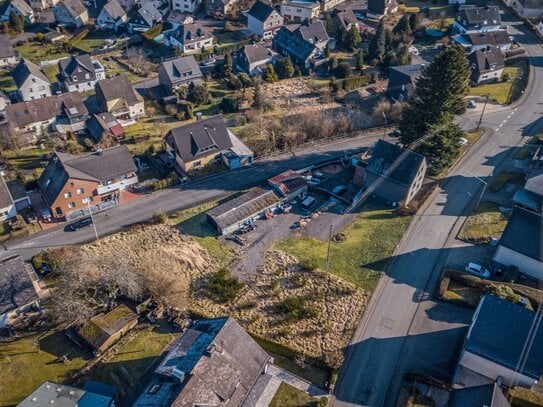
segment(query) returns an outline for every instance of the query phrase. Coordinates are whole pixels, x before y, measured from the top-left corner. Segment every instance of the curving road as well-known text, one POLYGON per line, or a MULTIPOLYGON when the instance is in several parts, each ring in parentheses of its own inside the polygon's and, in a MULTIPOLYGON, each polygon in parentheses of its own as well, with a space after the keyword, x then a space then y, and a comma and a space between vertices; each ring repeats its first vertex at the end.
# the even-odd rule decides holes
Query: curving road
MULTIPOLYGON (((529 81, 525 94, 518 103, 508 107, 492 106, 486 111, 482 124, 488 130, 460 161, 415 217, 389 264, 388 270, 381 280, 346 352, 346 358, 330 406, 394 406, 406 371, 422 371, 449 380, 457 357, 456 353, 470 315, 458 315, 429 299, 437 286, 442 264, 450 257, 462 258, 467 249, 458 245, 454 239, 465 218, 474 207, 483 190, 483 184, 474 175, 485 181, 511 160, 516 146, 523 144, 527 136, 536 132, 541 126, 539 119, 543 113, 543 48, 532 33, 520 23, 513 23, 509 30, 519 43, 525 47, 530 58, 531 70, 529 81)), ((478 118, 471 111, 468 116, 460 117, 458 121, 465 129, 475 128, 478 118)))

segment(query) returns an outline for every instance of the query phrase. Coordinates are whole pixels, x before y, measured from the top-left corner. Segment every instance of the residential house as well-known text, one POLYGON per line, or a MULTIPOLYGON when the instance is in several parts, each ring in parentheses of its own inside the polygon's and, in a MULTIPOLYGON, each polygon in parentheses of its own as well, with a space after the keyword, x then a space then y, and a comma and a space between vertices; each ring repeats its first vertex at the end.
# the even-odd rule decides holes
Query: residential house
POLYGON ((496 31, 473 33, 461 35, 457 35, 452 38, 454 42, 464 47, 469 53, 477 50, 483 50, 490 47, 498 47, 503 52, 505 52, 511 48, 511 39, 506 30, 500 30, 496 31))
POLYGON ((120 304, 108 313, 101 313, 93 317, 81 326, 77 334, 92 348, 95 353, 100 354, 104 352, 128 332, 138 324, 138 316, 125 305, 120 304))
POLYGON ((237 69, 246 73, 251 76, 260 75, 264 72, 267 65, 272 62, 277 54, 273 51, 260 43, 247 44, 236 53, 235 64, 237 69))
POLYGON ((494 46, 485 49, 472 52, 469 57, 470 66, 472 71, 471 78, 471 82, 476 85, 499 81, 501 78, 505 64, 503 56, 499 48, 494 46))
POLYGON ((150 381, 134 403, 133 407, 166 406, 217 406, 221 405, 250 407, 268 404, 263 394, 271 377, 267 372, 268 367, 272 362, 271 358, 245 331, 234 319, 225 317, 212 319, 195 321, 171 347, 165 357, 156 369, 150 381))
POLYGON ((167 17, 166 21, 171 24, 172 28, 175 29, 182 25, 192 23, 194 22, 194 16, 190 14, 186 13, 171 12, 167 17))
POLYGON ((89 407, 93 406, 108 407, 115 407, 114 396, 117 388, 97 382, 87 381, 83 389, 48 381, 46 381, 21 402, 17 407, 49 407, 53 406, 70 407, 89 407))
POLYGON ((307 41, 316 46, 319 50, 324 52, 329 44, 331 49, 335 48, 335 42, 331 40, 327 32, 323 21, 319 20, 309 24, 303 24, 299 27, 297 31, 302 38, 307 41))
POLYGON ((290 56, 294 64, 304 68, 314 67, 327 61, 323 54, 313 43, 305 40, 302 36, 295 32, 292 32, 284 26, 277 33, 273 39, 273 48, 279 53, 285 56, 290 56))
POLYGON ((136 120, 145 115, 144 104, 143 97, 135 91, 127 76, 123 74, 111 78, 98 81, 95 86, 97 102, 101 112, 108 112, 113 114, 116 118, 123 119, 129 119, 136 120))
POLYGON ((2 69, 13 66, 17 63, 17 54, 12 46, 10 36, 7 34, 0 34, 0 69, 2 69))
POLYGON ((98 60, 92 60, 89 54, 84 54, 80 55, 75 55, 65 59, 61 59, 58 64, 60 73, 60 82, 64 88, 69 92, 74 91, 85 91, 93 89, 98 81, 105 79, 105 69, 98 60))
POLYGON ((285 23, 300 23, 304 22, 311 21, 318 18, 320 14, 320 3, 290 1, 288 2, 280 4, 280 13, 283 17, 285 23))
POLYGON ((4 11, 3 16, 3 20, 8 21, 12 12, 24 18, 25 23, 29 25, 35 23, 37 19, 36 14, 30 5, 26 1, 22 0, 11 0, 7 5, 6 9, 4 11))
POLYGON ((223 115, 218 115, 199 120, 190 124, 174 128, 168 131, 165 137, 166 151, 175 157, 176 162, 185 173, 200 169, 213 162, 223 161, 229 168, 233 169, 253 164, 253 153, 225 126, 223 115))
POLYGON ((125 144, 83 155, 73 155, 59 152, 55 152, 38 181, 38 185, 54 217, 70 219, 87 215, 89 210, 96 211, 118 205, 120 196, 125 189, 138 182, 135 165, 131 155, 125 144))
POLYGON ((134 9, 139 2, 135 0, 118 0, 122 8, 128 13, 133 9, 134 9))
POLYGON ((424 156, 411 150, 404 150, 400 146, 381 140, 379 140, 372 148, 371 153, 371 157, 367 163, 363 176, 365 189, 371 191, 378 197, 394 204, 408 206, 422 186, 427 168, 427 163, 424 156))
POLYGON ((268 180, 268 184, 274 188, 280 195, 289 201, 296 198, 303 193, 307 193, 308 184, 306 179, 298 172, 292 170, 288 170, 269 179, 268 180))
POLYGON ((11 196, 13 202, 17 211, 20 211, 26 208, 31 206, 30 198, 23 183, 19 179, 15 179, 6 182, 7 187, 11 196))
POLYGON ((543 0, 514 0, 509 2, 512 8, 523 18, 533 18, 540 17, 543 13, 543 0))
POLYGON ((119 2, 118 0, 109 0, 102 9, 96 20, 96 24, 99 29, 118 31, 122 27, 128 22, 128 17, 126 12, 119 2))
POLYGON ((397 0, 367 0, 367 13, 368 17, 379 18, 379 19, 386 15, 397 12, 398 8, 397 0))
POLYGON ((192 82, 195 86, 201 84, 203 75, 194 57, 195 56, 186 56, 163 61, 158 69, 159 82, 169 94, 174 94, 177 89, 184 86, 189 86, 192 82))
POLYGON ((0 293, 3 293, 0 297, 0 327, 9 324, 9 319, 12 315, 16 315, 32 309, 39 309, 39 299, 34 286, 30 277, 29 272, 23 260, 20 256, 16 255, 15 256, 7 257, 0 259, 0 293))
POLYGON ((163 21, 163 16, 161 12, 151 3, 146 3, 136 10, 134 9, 129 13, 128 24, 128 28, 130 33, 137 32, 144 32, 158 24, 163 21))
POLYGON ((353 26, 359 29, 359 25, 358 20, 352 9, 346 9, 344 10, 336 10, 332 13, 335 26, 337 30, 343 29, 348 32, 353 26))
POLYGON ((67 35, 60 32, 56 30, 51 30, 50 28, 44 35, 44 41, 48 43, 54 44, 62 42, 66 40, 67 39, 67 35))
POLYGON ((493 262, 500 266, 516 266, 521 272, 539 280, 543 280, 543 218, 541 213, 537 213, 514 205, 514 207, 506 227, 501 237, 496 251, 493 258, 493 262))
POLYGON ((539 163, 543 158, 543 150, 539 149, 534 155, 533 163, 534 167, 527 176, 526 182, 524 187, 516 191, 512 199, 514 204, 537 213, 542 213, 543 209, 543 167, 541 167, 539 163))
POLYGON ((326 13, 334 9, 339 6, 346 1, 344 0, 317 0, 320 5, 321 11, 322 13, 326 13))
POLYGON ((256 187, 243 194, 235 198, 213 208, 206 213, 207 221, 222 235, 230 234, 237 230, 244 225, 251 224, 257 219, 262 216, 271 213, 278 207, 282 200, 273 190, 264 189, 256 187))
POLYGON ((395 102, 404 102, 408 99, 414 89, 417 80, 420 76, 426 64, 411 64, 413 65, 394 66, 389 68, 389 80, 387 90, 388 96, 395 102))
POLYGON ((21 134, 28 133, 32 133, 39 135, 51 129, 60 133, 64 134, 68 132, 78 132, 86 128, 86 122, 89 114, 81 96, 78 92, 70 92, 34 100, 12 104, 6 107, 6 113, 11 131, 21 134))
POLYGON ((450 393, 449 401, 447 407, 511 407, 500 387, 497 383, 492 383, 482 385, 456 389, 453 389, 450 393))
POLYGON ((117 119, 110 113, 98 113, 89 118, 87 122, 87 129, 92 139, 97 143, 109 139, 113 140, 117 142, 124 138, 125 133, 124 129, 117 119))
POLYGON ((8 219, 15 217, 17 213, 17 210, 13 198, 5 180, 2 172, 0 172, 0 223, 8 219))
POLYGON ((47 9, 55 7, 61 0, 27 0, 33 10, 43 11, 47 9))
POLYGON ((467 8, 457 13, 453 28, 457 32, 461 34, 465 34, 485 32, 500 30, 502 29, 502 24, 498 6, 488 6, 483 8, 477 7, 467 8))
POLYGON ((37 65, 23 57, 12 72, 12 76, 16 86, 19 99, 23 101, 28 101, 45 97, 51 96, 51 84, 48 79, 43 73, 37 65))
POLYGON ((204 0, 205 11, 206 15, 216 18, 222 18, 226 16, 230 16, 233 12, 238 2, 237 0, 204 0))
POLYGON ((202 0, 172 0, 171 5, 172 11, 195 14, 200 6, 202 2, 202 0))
POLYGON ((247 15, 247 28, 250 33, 255 34, 264 39, 271 39, 283 25, 284 19, 273 7, 259 0, 257 0, 250 9, 247 15))
POLYGON ((213 34, 200 23, 191 23, 179 26, 175 31, 168 35, 168 41, 169 45, 177 49, 184 54, 201 52, 202 49, 209 49, 213 48, 213 34))
POLYGON ((154 8, 160 12, 162 16, 163 22, 165 19, 170 11, 170 4, 168 0, 139 0, 139 2, 140 6, 144 6, 146 4, 150 4, 154 6, 154 8))
POLYGON ((521 305, 487 294, 480 301, 474 314, 463 345, 453 381, 458 385, 473 385, 473 378, 480 376, 494 382, 499 378, 504 385, 509 386, 513 384, 523 387, 530 388, 539 381, 543 372, 543 348, 539 345, 543 340, 543 326, 539 324, 538 313, 528 309, 521 305))
POLYGON ((79 28, 86 24, 89 20, 88 10, 87 9, 80 0, 63 0, 63 2, 54 7, 53 12, 57 23, 66 25, 67 26, 79 28))

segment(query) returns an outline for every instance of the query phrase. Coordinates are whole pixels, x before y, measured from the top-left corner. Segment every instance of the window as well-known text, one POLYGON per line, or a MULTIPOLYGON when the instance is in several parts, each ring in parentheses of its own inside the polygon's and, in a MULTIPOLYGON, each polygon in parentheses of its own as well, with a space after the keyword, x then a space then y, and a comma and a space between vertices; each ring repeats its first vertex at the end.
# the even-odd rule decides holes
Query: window
POLYGON ((84 188, 78 188, 76 192, 78 193, 76 194, 83 194, 84 192, 84 188))
POLYGON ((71 196, 71 192, 67 191, 69 192, 64 193, 64 198, 71 198, 72 194, 71 196))
POLYGON ((86 73, 88 74, 85 74, 85 79, 90 79, 90 74, 86 73))
POLYGON ((87 197, 83 199, 82 202, 83 204, 87 204, 91 202, 92 202, 92 197, 87 197))
POLYGON ((72 202, 68 204, 69 209, 70 208, 74 208, 75 206, 75 202, 72 202))

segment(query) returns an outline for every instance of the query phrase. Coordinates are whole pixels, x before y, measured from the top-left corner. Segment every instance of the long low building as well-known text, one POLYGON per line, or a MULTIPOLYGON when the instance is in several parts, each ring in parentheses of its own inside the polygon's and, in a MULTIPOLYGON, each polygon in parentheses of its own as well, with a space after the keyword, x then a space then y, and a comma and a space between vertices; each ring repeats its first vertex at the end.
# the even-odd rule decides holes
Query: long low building
POLYGON ((256 218, 272 210, 279 205, 281 199, 271 190, 266 190, 256 187, 244 194, 214 208, 206 213, 208 221, 223 235, 230 233, 238 229, 243 225, 249 223, 256 218))

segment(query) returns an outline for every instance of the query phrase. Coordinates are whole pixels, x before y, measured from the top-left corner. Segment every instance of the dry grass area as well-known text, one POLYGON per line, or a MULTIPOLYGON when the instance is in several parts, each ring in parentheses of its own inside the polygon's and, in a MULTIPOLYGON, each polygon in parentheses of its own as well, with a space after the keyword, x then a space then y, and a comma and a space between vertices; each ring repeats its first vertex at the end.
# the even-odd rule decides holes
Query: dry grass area
POLYGON ((219 268, 219 264, 206 249, 193 239, 181 235, 174 226, 154 225, 134 228, 129 231, 113 235, 82 247, 77 256, 82 272, 96 274, 109 273, 118 266, 130 268, 136 277, 144 279, 151 293, 159 293, 166 304, 210 317, 229 315, 235 318, 252 334, 278 343, 301 355, 322 360, 330 367, 339 367, 343 358, 341 349, 347 345, 369 297, 364 291, 334 275, 315 270, 308 270, 301 267, 295 258, 278 251, 268 252, 264 268, 250 282, 245 285, 234 300, 222 304, 210 298, 207 284, 219 268), (124 258, 121 265, 111 264, 111 257, 124 258), (284 311, 287 303, 293 306, 292 312, 284 311))

